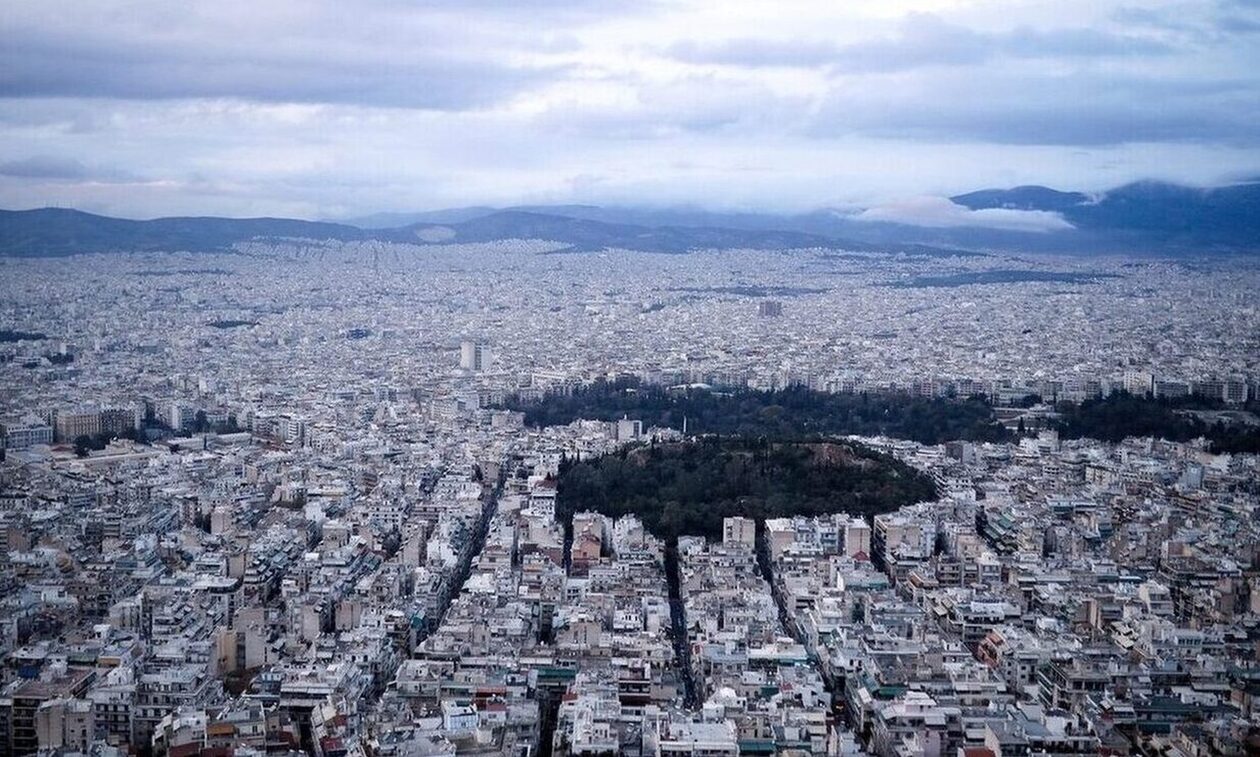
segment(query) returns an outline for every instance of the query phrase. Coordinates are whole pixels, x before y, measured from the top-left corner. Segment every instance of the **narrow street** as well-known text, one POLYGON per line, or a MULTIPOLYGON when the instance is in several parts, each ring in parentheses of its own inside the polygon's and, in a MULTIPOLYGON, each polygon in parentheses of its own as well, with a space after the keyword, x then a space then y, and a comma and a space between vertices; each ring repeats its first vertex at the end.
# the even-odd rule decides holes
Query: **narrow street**
POLYGON ((810 648, 799 628, 792 618, 787 607, 786 599, 775 579, 764 520, 759 520, 757 524, 756 545, 756 552, 759 569, 770 586, 772 596, 776 604, 782 626, 793 639, 805 647, 811 664, 817 669, 832 696, 833 713, 839 721, 848 723, 848 716, 844 709, 844 691, 843 680, 838 681, 829 675, 820 663, 815 650, 810 648))
POLYGON ((462 590, 470 575, 472 562, 483 550, 490 526, 496 512, 499 498, 502 490, 502 480, 500 480, 493 489, 486 492, 481 514, 476 526, 470 546, 450 580, 450 589, 446 594, 439 613, 425 624, 423 632, 417 635, 417 643, 422 641, 441 625, 452 603, 462 590))
POLYGON ((665 568, 671 612, 672 630, 677 665, 683 680, 685 705, 689 709, 697 709, 700 705, 692 671, 685 608, 680 592, 680 573, 677 549, 677 539, 668 541, 665 548, 665 568))

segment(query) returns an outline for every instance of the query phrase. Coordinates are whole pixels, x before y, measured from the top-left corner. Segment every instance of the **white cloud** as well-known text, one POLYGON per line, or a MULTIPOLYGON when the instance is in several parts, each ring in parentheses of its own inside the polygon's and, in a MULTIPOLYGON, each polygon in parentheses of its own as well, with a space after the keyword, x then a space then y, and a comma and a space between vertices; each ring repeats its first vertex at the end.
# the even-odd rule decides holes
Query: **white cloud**
MULTIPOLYGON (((1035 183, 1094 192, 1145 176, 1208 185, 1227 173, 1260 171, 1260 50, 1239 19, 1260 20, 1255 4, 1234 3, 1226 20, 1211 2, 1190 8, 1180 0, 1149 0, 1138 24, 1119 11, 1127 0, 891 0, 874 4, 803 0, 782 14, 767 0, 715 4, 701 0, 407 0, 268 0, 224 0, 179 10, 164 0, 44 0, 0 17, 0 109, 0 206, 71 205, 135 216, 180 213, 350 215, 466 204, 563 202, 696 205, 787 210, 876 205, 883 198, 1035 183)), ((971 215, 966 222, 1041 224, 1053 221, 971 215)))
POLYGON ((953 202, 945 197, 919 196, 870 208, 854 216, 859 220, 873 222, 885 222, 932 228, 976 227, 1012 231, 1045 233, 1044 232, 1067 230, 1075 228, 1058 213, 997 208, 973 210, 953 202))

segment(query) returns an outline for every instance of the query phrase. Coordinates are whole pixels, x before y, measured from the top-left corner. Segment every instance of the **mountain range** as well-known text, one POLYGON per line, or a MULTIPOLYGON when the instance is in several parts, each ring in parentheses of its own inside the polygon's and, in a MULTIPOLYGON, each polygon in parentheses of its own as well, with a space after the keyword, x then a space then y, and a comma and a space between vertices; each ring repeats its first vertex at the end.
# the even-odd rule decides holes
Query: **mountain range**
POLYGON ((0 256, 46 256, 123 251, 224 251, 243 241, 301 239, 411 243, 461 243, 516 239, 543 239, 564 245, 563 251, 582 252, 615 248, 681 254, 696 249, 767 249, 822 248, 913 254, 947 254, 959 251, 1048 252, 1081 254, 1138 253, 1165 255, 1260 253, 1260 181, 1205 189, 1155 182, 1139 182, 1094 195, 1033 186, 977 191, 948 198, 963 220, 944 225, 919 224, 913 220, 872 220, 855 211, 821 210, 802 214, 726 213, 687 208, 658 209, 577 205, 460 208, 429 212, 380 214, 338 222, 269 218, 182 217, 135 221, 58 208, 0 212, 0 256), (984 210, 1035 211, 1058 218, 1052 230, 1016 230, 984 227, 984 210))

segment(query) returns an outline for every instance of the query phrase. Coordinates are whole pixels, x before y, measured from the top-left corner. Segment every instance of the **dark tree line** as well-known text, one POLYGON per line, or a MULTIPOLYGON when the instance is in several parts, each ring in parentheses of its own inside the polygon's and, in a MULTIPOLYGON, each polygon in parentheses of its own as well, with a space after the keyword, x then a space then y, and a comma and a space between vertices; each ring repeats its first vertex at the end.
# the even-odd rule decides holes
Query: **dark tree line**
MULTIPOLYGON (((1067 438, 1093 438, 1117 443, 1127 437, 1154 437, 1181 442, 1203 437, 1209 440, 1212 451, 1219 453, 1260 453, 1260 426, 1218 421, 1210 423, 1187 411, 1223 410, 1225 406, 1221 401, 1198 396, 1170 399, 1144 397, 1121 392, 1103 398, 1088 400, 1078 404, 1065 402, 1057 406, 1059 417, 1056 424, 1061 435, 1067 438)), ((1253 400, 1242 409, 1253 412, 1260 409, 1253 400)))
POLYGON ((800 443, 710 436, 695 442, 659 444, 629 448, 591 460, 564 462, 558 480, 557 511, 562 522, 568 522, 575 511, 592 510, 614 517, 635 513, 650 531, 669 541, 681 535, 720 537, 723 517, 739 515, 756 519, 802 515, 810 517, 840 512, 869 516, 935 497, 935 487, 930 478, 892 458, 857 445, 813 442, 800 443))
POLYGON ((47 338, 45 334, 38 332, 25 332, 24 331, 7 329, 0 329, 0 343, 5 343, 22 341, 26 340, 33 341, 43 340, 47 338))
MULTIPOLYGON (((630 379, 613 382, 596 382, 566 395, 554 394, 532 402, 510 397, 503 406, 524 412, 526 423, 535 426, 563 425, 578 419, 616 420, 625 416, 642 420, 645 427, 656 426, 682 429, 685 417, 688 433, 779 439, 817 439, 845 435, 884 435, 933 445, 952 440, 1001 442, 1047 427, 1028 428, 1024 423, 1014 432, 997 423, 993 407, 981 397, 920 397, 894 392, 847 394, 821 392, 799 387, 773 391, 685 389, 671 390, 630 379)), ((1206 421, 1191 412, 1229 409, 1221 400, 1195 395, 1175 399, 1133 395, 1121 392, 1102 398, 1056 404, 1057 417, 1048 423, 1066 438, 1091 438, 1114 442, 1130 437, 1152 436, 1178 442, 1207 437, 1214 452, 1260 453, 1260 426, 1238 422, 1206 421)), ((1253 400, 1240 409, 1260 414, 1260 402, 1253 400)), ((1020 404, 1028 406, 1041 400, 1032 396, 1020 404)))
POLYGON ((700 389, 673 390, 640 384, 634 379, 615 382, 597 382, 566 395, 554 394, 533 403, 510 397, 503 406, 524 412, 527 424, 536 426, 563 425, 578 419, 616 420, 625 416, 642 420, 645 427, 656 426, 682 429, 685 417, 688 433, 732 435, 786 439, 819 438, 846 434, 885 435, 933 444, 950 440, 1003 441, 1012 434, 995 421, 992 408, 981 398, 926 398, 897 393, 838 394, 797 387, 773 391, 736 390, 727 393, 700 389))

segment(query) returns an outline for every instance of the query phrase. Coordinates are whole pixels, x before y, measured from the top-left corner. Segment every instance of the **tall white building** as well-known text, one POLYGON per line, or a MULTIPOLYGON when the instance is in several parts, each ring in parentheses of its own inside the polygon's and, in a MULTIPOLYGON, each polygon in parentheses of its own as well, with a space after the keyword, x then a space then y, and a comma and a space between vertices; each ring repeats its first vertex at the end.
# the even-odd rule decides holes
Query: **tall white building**
POLYGON ((756 532, 756 520, 736 516, 723 518, 723 544, 729 546, 737 546, 741 545, 751 548, 755 546, 756 532))
POLYGON ((643 433, 641 420, 623 418, 617 422, 616 433, 616 438, 618 442, 631 441, 637 441, 642 437, 643 433))
POLYGON ((1153 391, 1154 385, 1153 375, 1149 372, 1143 371, 1125 371, 1123 378, 1123 383, 1124 389, 1129 393, 1141 397, 1153 391))
POLYGON ((490 346, 488 344, 471 340, 463 340, 461 344, 460 367, 465 370, 481 372, 489 369, 493 361, 493 357, 490 346))
POLYGON ((854 517, 845 524, 844 531, 844 554, 851 557, 861 553, 869 556, 871 549, 871 529, 865 520, 860 517, 854 517))

